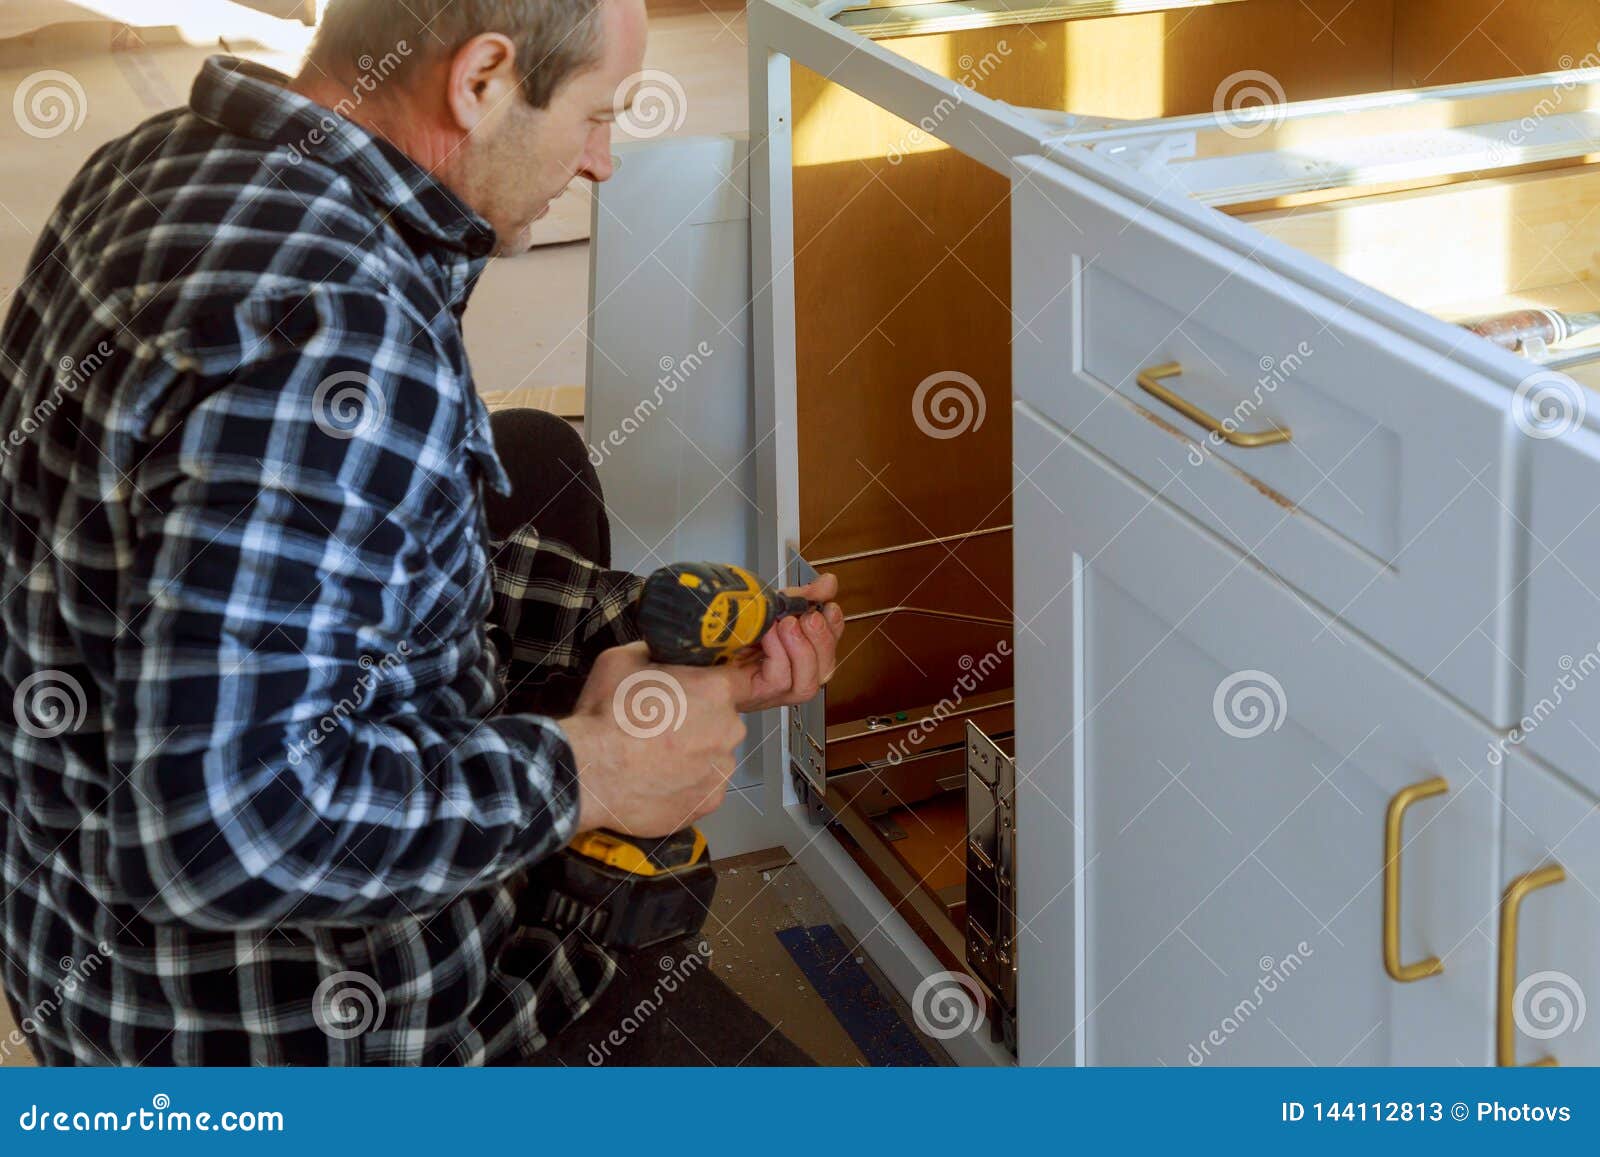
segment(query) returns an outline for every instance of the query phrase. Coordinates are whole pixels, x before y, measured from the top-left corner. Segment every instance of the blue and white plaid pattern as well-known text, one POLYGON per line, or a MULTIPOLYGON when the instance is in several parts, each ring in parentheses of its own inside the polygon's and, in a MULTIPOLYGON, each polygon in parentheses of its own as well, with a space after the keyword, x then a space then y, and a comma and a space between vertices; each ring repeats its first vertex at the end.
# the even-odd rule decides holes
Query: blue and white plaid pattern
POLYGON ((220 56, 207 63, 188 108, 160 116, 97 152, 77 177, 41 238, 0 336, 0 831, 4 984, 43 1063, 424 1064, 517 1061, 585 1008, 615 967, 598 953, 572 953, 516 923, 518 873, 563 845, 576 826, 577 769, 562 730, 547 717, 502 713, 507 665, 517 683, 578 676, 601 648, 631 639, 636 580, 600 570, 528 529, 506 544, 488 543, 479 487, 507 485, 465 357, 459 317, 495 241, 489 226, 395 148, 289 92, 272 72, 220 56))

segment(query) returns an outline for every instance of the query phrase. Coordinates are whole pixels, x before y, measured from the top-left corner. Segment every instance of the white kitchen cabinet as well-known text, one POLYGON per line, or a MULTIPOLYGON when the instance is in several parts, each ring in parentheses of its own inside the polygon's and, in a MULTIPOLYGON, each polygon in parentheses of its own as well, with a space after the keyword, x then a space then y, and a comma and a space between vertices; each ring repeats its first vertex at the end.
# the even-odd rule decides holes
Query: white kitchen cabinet
MULTIPOLYGON (((667 455, 606 463, 606 486, 650 549, 727 551, 777 577, 839 572, 853 629, 828 699, 763 723, 747 787, 717 840, 786 845, 906 998, 928 1015, 952 992, 981 1011, 942 1036, 961 1062, 1122 1064, 1493 1063, 1498 1032, 1502 895, 1598 787, 1580 686, 1566 715, 1511 734, 1544 694, 1548 670, 1597 646, 1594 432, 1545 428, 1590 370, 1541 367, 1453 323, 1514 307, 1597 308, 1599 169, 1590 163, 1600 117, 1600 70, 1538 71, 1594 62, 1600 11, 1577 0, 1077 0, 865 5, 753 0, 750 146, 675 142, 642 146, 633 168, 678 188, 656 199, 648 181, 599 202, 615 214, 597 234, 595 413, 626 423, 651 389, 650 367, 715 338, 717 364, 681 389, 632 443, 667 455), (677 474, 714 498, 678 522, 677 474), (1275 98, 1258 113, 1232 111, 1239 81, 1275 98), (747 283, 748 302, 701 292, 747 283), (748 216, 748 278, 737 239, 748 216)), ((1562 968, 1591 988, 1596 913, 1552 884, 1523 901, 1520 973, 1562 968)), ((1587 1056, 1576 1032, 1551 1046, 1563 1060, 1587 1056)))
POLYGON ((1030 858, 1020 886, 1024 952, 1082 936, 1078 1001, 1053 990, 1047 970, 1022 972, 1023 1047, 1059 1062, 1123 1065, 1484 1064, 1490 1059, 1492 943, 1479 929, 1498 895, 1499 783, 1483 764, 1491 732, 1395 663, 1338 630, 1309 645, 1302 629, 1313 619, 1298 599, 1225 540, 1022 405, 1016 417, 1017 534, 1057 562, 1019 572, 1019 679, 1028 683, 1018 718, 1019 837, 1030 858), (1402 809, 1395 962, 1441 961, 1439 971, 1402 983, 1385 965, 1385 834, 1392 800, 1402 809))
POLYGON ((1504 886, 1496 932, 1500 955, 1497 986, 1500 1061, 1505 1064, 1556 1063, 1564 1065, 1600 1065, 1600 1012, 1589 1006, 1600 994, 1600 799, 1551 773, 1519 758, 1508 761, 1504 824, 1504 886))

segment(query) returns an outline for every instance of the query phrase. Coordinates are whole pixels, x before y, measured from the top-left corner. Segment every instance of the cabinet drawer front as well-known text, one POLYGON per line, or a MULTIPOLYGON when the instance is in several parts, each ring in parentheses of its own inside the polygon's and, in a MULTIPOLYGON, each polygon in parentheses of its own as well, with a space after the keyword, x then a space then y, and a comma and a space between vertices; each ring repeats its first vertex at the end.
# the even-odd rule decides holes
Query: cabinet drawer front
POLYGON ((1505 396, 1498 388, 1252 260, 1058 166, 1037 160, 1022 162, 1014 197, 1015 394, 1257 559, 1282 579, 1489 718, 1502 723, 1509 710, 1503 558, 1505 396))
POLYGON ((1586 428, 1528 442, 1529 474, 1527 579, 1517 594, 1526 607, 1526 658, 1522 665, 1521 707, 1506 746, 1522 745, 1591 790, 1600 793, 1600 486, 1600 437, 1586 428))
MULTIPOLYGON (((1085 267, 1082 274, 1081 376, 1177 428, 1196 448, 1190 462, 1212 455, 1262 484, 1264 494, 1323 526, 1378 564, 1393 561, 1402 544, 1401 437, 1385 419, 1355 408, 1345 383, 1360 372, 1358 354, 1292 302, 1254 295, 1234 274, 1198 262, 1174 262, 1158 238, 1125 238, 1127 249, 1085 267), (1223 433, 1211 432, 1173 406, 1179 402, 1223 423, 1223 433), (1140 270, 1160 270, 1150 293, 1141 287, 1140 270), (1287 442, 1234 446, 1229 436, 1248 442, 1287 436, 1287 442), (1168 393, 1176 402, 1149 393, 1141 379, 1168 393)), ((1038 404, 1050 391, 1029 398, 1038 404)))
POLYGON ((1084 1038, 1061 1051, 1091 1064, 1485 1064, 1490 1060, 1493 945, 1476 931, 1496 902, 1500 782, 1482 760, 1491 732, 1378 650, 1348 637, 1305 644, 1301 603, 1222 542, 1079 442, 1017 406, 1017 543, 1052 544, 1052 554, 1019 547, 1017 589, 1019 914, 1030 933, 1019 953, 1024 1059, 1045 1054, 1078 1023, 1084 1038), (1386 815, 1398 795, 1439 776, 1448 788, 1416 799, 1403 814, 1396 956, 1403 965, 1438 958, 1442 971, 1407 983, 1391 977, 1385 959, 1386 815), (1075 929, 1081 937, 1078 1015, 1066 1016, 1061 974, 1029 967, 1030 950, 1061 960, 1075 929))

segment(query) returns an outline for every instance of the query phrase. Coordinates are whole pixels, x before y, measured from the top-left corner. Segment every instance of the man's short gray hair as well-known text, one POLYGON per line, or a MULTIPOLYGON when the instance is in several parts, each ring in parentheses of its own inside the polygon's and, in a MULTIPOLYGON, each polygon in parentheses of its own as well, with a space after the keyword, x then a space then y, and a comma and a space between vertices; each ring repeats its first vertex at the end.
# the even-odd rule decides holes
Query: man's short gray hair
POLYGON ((603 0, 403 0, 329 0, 310 55, 313 63, 343 78, 369 69, 365 61, 405 59, 407 63, 439 54, 452 55, 473 37, 487 33, 502 33, 514 42, 526 97, 536 108, 545 108, 561 82, 597 63, 600 57, 600 11, 603 0))

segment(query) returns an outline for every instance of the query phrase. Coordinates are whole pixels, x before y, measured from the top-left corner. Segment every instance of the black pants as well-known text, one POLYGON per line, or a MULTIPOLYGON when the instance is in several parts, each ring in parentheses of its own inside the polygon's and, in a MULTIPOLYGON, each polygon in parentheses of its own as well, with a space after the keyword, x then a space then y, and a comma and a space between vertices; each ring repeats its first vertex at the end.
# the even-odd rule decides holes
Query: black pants
POLYGON ((528 522, 533 522, 540 533, 565 544, 584 557, 607 569, 611 566, 611 536, 598 477, 581 437, 570 423, 554 415, 532 409, 512 409, 490 415, 497 452, 511 482, 512 494, 506 498, 485 490, 486 513, 491 537, 500 541, 528 522))
MULTIPOLYGON (((617 974, 591 1010, 542 1050, 535 1064, 586 1066, 590 1065, 789 1066, 813 1064, 810 1058, 744 1002, 714 974, 715 959, 673 969, 670 992, 664 987, 662 961, 692 959, 696 938, 621 957, 617 974)), ((491 416, 496 448, 513 486, 509 498, 487 495, 487 516, 491 535, 499 540, 531 521, 543 535, 559 540, 601 566, 611 566, 611 540, 599 480, 582 439, 567 421, 536 410, 507 410, 491 416)))

